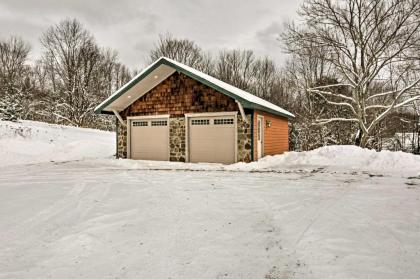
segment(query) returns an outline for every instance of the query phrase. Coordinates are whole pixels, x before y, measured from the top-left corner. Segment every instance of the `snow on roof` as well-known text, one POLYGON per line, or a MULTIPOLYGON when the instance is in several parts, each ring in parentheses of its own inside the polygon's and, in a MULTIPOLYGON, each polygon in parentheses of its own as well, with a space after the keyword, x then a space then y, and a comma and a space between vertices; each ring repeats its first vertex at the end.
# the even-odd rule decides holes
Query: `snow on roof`
POLYGON ((188 66, 168 58, 163 57, 160 59, 165 59, 178 66, 218 86, 230 92, 235 95, 252 103, 257 104, 270 109, 291 117, 294 117, 294 115, 286 110, 274 104, 254 95, 222 81, 204 73, 188 66))
POLYGON ((286 110, 274 104, 252 94, 229 84, 211 76, 186 65, 166 57, 160 57, 159 59, 146 68, 130 81, 118 90, 98 106, 95 110, 96 112, 100 112, 121 95, 134 83, 140 82, 144 75, 150 74, 150 71, 161 64, 165 64, 176 69, 182 71, 191 77, 202 81, 206 81, 210 86, 217 90, 221 89, 221 91, 227 91, 231 97, 241 102, 241 100, 257 106, 251 106, 254 108, 288 117, 294 117, 294 115, 286 110))

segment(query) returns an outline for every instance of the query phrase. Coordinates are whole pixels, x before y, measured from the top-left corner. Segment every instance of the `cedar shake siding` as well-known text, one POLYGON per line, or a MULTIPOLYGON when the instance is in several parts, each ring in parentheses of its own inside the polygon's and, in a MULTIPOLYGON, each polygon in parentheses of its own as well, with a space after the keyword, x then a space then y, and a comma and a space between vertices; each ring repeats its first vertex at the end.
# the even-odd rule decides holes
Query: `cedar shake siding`
POLYGON ((176 72, 169 77, 136 101, 120 114, 124 117, 129 116, 158 115, 161 114, 170 114, 170 117, 184 117, 184 113, 200 113, 211 112, 238 111, 238 107, 235 100, 181 73, 176 72))
POLYGON ((260 111, 254 111, 254 119, 253 123, 254 127, 253 131, 254 141, 254 160, 257 160, 257 149, 256 145, 257 133, 257 116, 259 115, 264 117, 263 128, 264 126, 264 137, 263 156, 281 154, 289 150, 288 127, 288 119, 280 116, 275 115, 260 111), (266 126, 267 121, 271 121, 271 126, 269 127, 266 126))

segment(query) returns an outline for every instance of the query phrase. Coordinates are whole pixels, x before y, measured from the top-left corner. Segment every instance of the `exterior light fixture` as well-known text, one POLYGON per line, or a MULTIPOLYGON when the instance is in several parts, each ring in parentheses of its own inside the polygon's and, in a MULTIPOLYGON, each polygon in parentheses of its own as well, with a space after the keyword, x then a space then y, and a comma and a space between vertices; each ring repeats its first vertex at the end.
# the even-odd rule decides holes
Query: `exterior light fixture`
POLYGON ((158 77, 158 75, 156 75, 155 74, 154 79, 157 79, 158 77))
POLYGON ((132 98, 131 97, 131 95, 127 96, 128 99, 132 98))
POLYGON ((266 126, 267 128, 271 127, 271 120, 266 120, 266 126))

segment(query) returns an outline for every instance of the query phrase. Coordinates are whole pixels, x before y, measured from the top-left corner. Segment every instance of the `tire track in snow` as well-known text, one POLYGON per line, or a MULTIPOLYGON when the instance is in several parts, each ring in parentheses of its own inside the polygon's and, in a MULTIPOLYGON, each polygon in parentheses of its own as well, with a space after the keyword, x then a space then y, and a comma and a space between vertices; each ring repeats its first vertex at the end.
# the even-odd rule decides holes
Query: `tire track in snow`
MULTIPOLYGON (((75 218, 79 219, 76 223, 80 222, 85 216, 95 205, 91 203, 91 199, 101 198, 107 195, 108 191, 108 187, 86 187, 86 181, 74 185, 63 197, 56 201, 51 205, 46 207, 37 213, 1 235, 1 245, 3 252, 2 256, 5 262, 9 262, 20 261, 23 255, 26 254, 25 259, 36 257, 37 261, 32 261, 33 266, 43 260, 43 256, 46 257, 49 252, 48 248, 54 243, 64 237, 78 232, 72 232, 72 226, 67 224, 68 221, 75 218), (10 247, 7 239, 15 238, 23 240, 10 247), (32 253, 38 253, 37 257, 36 255, 31 256, 32 253), (42 251, 41 255, 38 251, 42 251)), ((71 225, 76 222, 70 221, 71 225)))
POLYGON ((337 193, 339 194, 335 194, 330 197, 323 200, 318 204, 322 204, 313 214, 309 214, 311 215, 310 221, 303 231, 300 233, 295 243, 295 246, 299 245, 299 244, 305 235, 309 230, 326 212, 327 211, 334 206, 343 199, 350 194, 350 190, 342 191, 344 190, 340 190, 336 191, 334 190, 329 193, 337 193), (341 194, 344 193, 344 195, 340 195, 338 199, 337 200, 337 196, 341 193, 341 194), (324 205, 325 201, 327 201, 328 202, 324 205))
MULTIPOLYGON (((305 255, 304 251, 307 249, 303 246, 303 250, 298 248, 301 242, 310 229, 317 224, 317 223, 323 216, 326 213, 343 199, 351 193, 351 189, 346 189, 345 184, 341 184, 337 190, 335 186, 332 190, 322 194, 326 198, 320 198, 319 196, 303 199, 296 203, 298 209, 302 207, 301 201, 310 202, 310 209, 305 211, 305 213, 299 217, 300 220, 296 226, 299 227, 305 225, 294 242, 290 242, 288 249, 292 252, 290 254, 295 261, 289 266, 293 268, 292 278, 311 273, 311 267, 301 260, 300 256, 305 255), (314 206, 313 201, 316 205, 314 206), (309 218, 309 222, 307 222, 309 218)), ((317 177, 314 175, 310 178, 316 181, 317 177)), ((309 177, 304 178, 308 179, 309 177)))
MULTIPOLYGON (((403 244, 401 240, 396 236, 388 226, 382 224, 372 217, 366 212, 364 212, 351 205, 348 205, 347 208, 348 208, 358 215, 369 219, 370 220, 370 224, 375 224, 376 227, 381 228, 380 232, 385 232, 391 237, 387 239, 388 241, 392 239, 397 243, 392 247, 396 247, 399 251, 398 255, 399 254, 403 254, 403 252, 402 248, 403 244)), ((364 239, 367 234, 372 234, 372 229, 370 225, 368 230, 361 231, 360 235, 361 235, 364 239)), ((370 240, 364 242, 369 246, 372 251, 376 251, 378 249, 377 248, 371 245, 370 240)), ((398 270, 399 274, 404 274, 404 273, 400 266, 398 264, 396 267, 398 270)), ((383 248, 382 244, 381 246, 382 240, 380 244, 378 241, 378 247, 379 247, 383 248)), ((412 263, 414 267, 415 265, 414 260, 410 258, 410 259, 412 263)), ((389 246, 388 242, 386 246, 389 246)), ((368 238, 371 239, 376 239, 374 238, 368 238)), ((385 261, 383 264, 386 265, 385 261)))

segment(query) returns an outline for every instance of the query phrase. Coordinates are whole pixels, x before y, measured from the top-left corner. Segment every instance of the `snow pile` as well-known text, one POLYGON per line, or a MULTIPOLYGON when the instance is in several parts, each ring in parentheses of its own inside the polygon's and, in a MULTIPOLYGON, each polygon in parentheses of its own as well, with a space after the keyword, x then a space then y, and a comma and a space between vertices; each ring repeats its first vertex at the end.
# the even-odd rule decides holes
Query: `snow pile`
MULTIPOLYGON (((124 168, 146 170, 182 170, 205 171, 230 171, 253 172, 286 171, 289 170, 302 170, 311 171, 318 168, 326 168, 332 171, 339 171, 343 172, 352 171, 366 171, 384 174, 391 173, 395 175, 411 176, 420 174, 420 156, 402 152, 383 151, 379 152, 354 146, 329 146, 306 152, 288 152, 282 155, 268 156, 256 162, 248 163, 238 163, 230 165, 200 163, 198 164, 188 163, 124 160, 117 160, 110 163, 114 166, 124 168)), ((103 162, 104 165, 110 162, 103 162)))
POLYGON ((321 167, 340 170, 369 171, 375 171, 383 173, 391 172, 394 173, 400 173, 403 175, 420 174, 420 156, 402 152, 383 151, 379 152, 374 150, 366 149, 355 146, 326 146, 311 151, 303 152, 288 152, 282 155, 268 156, 258 161, 249 164, 239 163, 227 167, 228 169, 247 170, 275 170, 291 168, 306 168, 310 167, 314 168, 321 167))
POLYGON ((115 152, 115 133, 89 129, 50 124, 40 122, 28 121, 24 121, 17 123, 5 121, 0 121, 0 166, 58 161, 80 160, 90 158, 106 158, 112 156, 115 152))

